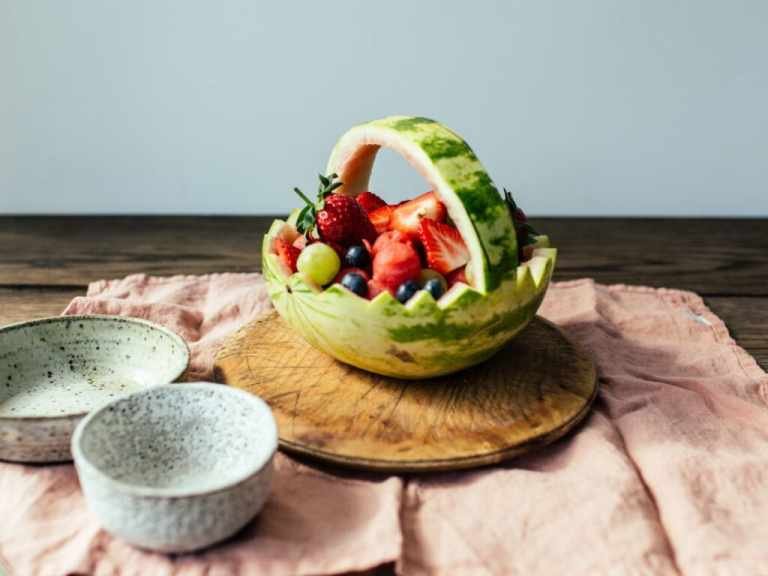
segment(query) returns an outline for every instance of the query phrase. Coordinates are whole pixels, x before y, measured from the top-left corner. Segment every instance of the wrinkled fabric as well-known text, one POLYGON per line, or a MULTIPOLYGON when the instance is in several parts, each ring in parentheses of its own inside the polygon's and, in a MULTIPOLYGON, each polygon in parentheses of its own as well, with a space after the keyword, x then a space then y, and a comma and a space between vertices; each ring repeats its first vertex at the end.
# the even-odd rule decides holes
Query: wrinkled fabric
POLYGON ((261 274, 247 274, 217 274, 198 276, 151 277, 143 274, 129 276, 121 280, 99 281, 91 284, 85 297, 75 298, 63 313, 67 315, 82 314, 107 314, 136 317, 152 321, 165 326, 182 336, 189 345, 192 357, 187 376, 188 380, 211 378, 215 353, 225 339, 244 324, 259 317, 272 307, 261 274))
POLYGON ((768 574, 768 378, 752 358, 731 339, 722 321, 712 314, 696 294, 678 291, 625 286, 601 286, 589 280, 555 284, 550 290, 539 313, 560 325, 569 336, 593 354, 599 368, 601 390, 591 417, 570 437, 540 452, 491 470, 421 479, 407 485, 403 516, 404 550, 400 565, 405 574, 561 574, 578 575, 623 574, 745 575, 768 574))
MULTIPOLYGON (((363 570, 398 559, 401 547, 399 521, 403 481, 395 477, 343 478, 325 473, 277 454, 271 496, 257 518, 232 539, 196 554, 166 555, 138 550, 101 530, 95 518, 88 512, 72 465, 34 466, 0 463, 0 557, 17 576, 80 574, 135 576, 175 576, 331 574, 363 570)), ((218 274, 209 276, 158 278, 138 274, 121 280, 96 282, 89 287, 87 296, 73 299, 64 314, 113 314, 137 317, 153 321, 176 331, 188 342, 192 356, 187 380, 211 378, 216 349, 234 331, 271 308, 264 283, 259 274, 218 274)))
MULTIPOLYGON (((316 469, 279 454, 273 493, 261 515, 230 541, 196 554, 164 555, 137 550, 104 532, 86 509, 72 465, 34 466, 0 463, 0 557, 19 575, 83 573, 88 574, 333 574, 365 569, 396 560, 399 573, 411 575, 604 574, 670 575, 768 574, 768 377, 730 337, 723 323, 692 292, 624 286, 603 286, 584 280, 552 284, 540 312, 594 356, 599 368, 601 390, 591 416, 569 436, 544 449, 501 466, 474 471, 407 478, 360 475, 316 469)), ((197 277, 152 278, 142 275, 91 284, 87 296, 73 300, 67 314, 103 313, 139 316, 173 328, 189 342, 193 357, 188 379, 210 378, 216 349, 233 331, 270 308, 263 282, 258 274, 223 274, 197 277)))

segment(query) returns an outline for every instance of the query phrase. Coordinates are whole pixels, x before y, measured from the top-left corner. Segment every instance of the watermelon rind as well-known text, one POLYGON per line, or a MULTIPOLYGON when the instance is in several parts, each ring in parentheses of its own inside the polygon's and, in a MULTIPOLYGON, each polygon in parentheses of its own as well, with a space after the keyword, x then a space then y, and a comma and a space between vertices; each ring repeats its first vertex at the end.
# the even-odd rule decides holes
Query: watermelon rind
POLYGON ((446 206, 449 216, 458 229, 469 249, 473 271, 477 271, 473 283, 480 292, 492 290, 499 286, 505 277, 514 273, 517 263, 517 246, 514 225, 503 197, 472 149, 460 136, 439 122, 421 117, 392 116, 353 127, 343 135, 333 149, 326 169, 327 173, 337 173, 344 184, 338 192, 354 196, 368 189, 370 177, 377 152, 382 146, 395 150, 431 185, 446 206))

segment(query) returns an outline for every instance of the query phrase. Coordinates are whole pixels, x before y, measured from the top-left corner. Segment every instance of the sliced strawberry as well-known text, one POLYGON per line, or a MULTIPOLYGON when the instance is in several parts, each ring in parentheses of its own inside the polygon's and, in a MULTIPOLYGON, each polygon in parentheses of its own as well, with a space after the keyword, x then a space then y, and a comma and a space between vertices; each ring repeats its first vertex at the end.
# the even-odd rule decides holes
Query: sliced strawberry
POLYGON ((437 222, 428 218, 422 218, 419 233, 429 267, 445 275, 454 270, 465 265, 469 260, 469 252, 458 230, 454 227, 448 224, 437 222))
POLYGON ((297 271, 296 263, 300 253, 300 249, 294 246, 285 239, 279 237, 274 239, 274 250, 284 265, 293 273, 297 271))
POLYGON ((362 209, 367 213, 371 212, 386 205, 385 201, 376 195, 368 191, 366 191, 357 195, 356 200, 362 209))
POLYGON ((352 267, 348 267, 346 268, 342 268, 334 280, 334 282, 339 282, 340 284, 342 278, 348 273, 353 272, 351 273, 356 273, 363 277, 367 282, 370 278, 369 274, 364 270, 360 268, 352 267))
POLYGON ((395 289, 405 281, 415 279, 419 276, 421 269, 420 259, 414 247, 408 243, 390 242, 379 248, 374 256, 372 268, 374 280, 388 288, 395 289))
POLYGON ((407 234, 416 235, 419 233, 420 222, 422 218, 428 218, 438 222, 444 221, 446 216, 446 208, 434 191, 431 191, 398 205, 393 211, 391 218, 390 227, 407 234))
POLYGON ((369 220, 374 227, 377 233, 380 234, 389 229, 392 214, 396 207, 385 205, 368 213, 369 220))
POLYGON ((469 285, 468 279, 466 275, 466 267, 462 267, 455 270, 449 274, 446 278, 449 287, 453 285, 458 282, 462 282, 469 285))
POLYGON ((393 243, 403 243, 412 245, 412 241, 410 237, 396 230, 392 230, 383 233, 378 237, 373 245, 372 250, 370 251, 373 256, 386 245, 393 243))

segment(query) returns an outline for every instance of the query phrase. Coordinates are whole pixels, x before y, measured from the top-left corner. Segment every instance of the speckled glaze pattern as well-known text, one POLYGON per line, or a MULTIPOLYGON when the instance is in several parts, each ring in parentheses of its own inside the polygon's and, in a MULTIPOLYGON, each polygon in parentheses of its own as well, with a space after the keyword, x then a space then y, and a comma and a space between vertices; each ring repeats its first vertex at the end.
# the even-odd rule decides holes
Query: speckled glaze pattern
POLYGON ((71 460, 70 443, 73 429, 87 412, 114 399, 155 385, 173 382, 183 375, 189 362, 189 351, 185 342, 171 331, 146 321, 111 316, 71 316, 53 318, 12 325, 0 329, 0 459, 27 462, 50 462, 71 460))
POLYGON ((74 435, 72 449, 81 485, 89 506, 106 530, 139 547, 165 552, 185 552, 205 547, 233 535, 257 514, 269 494, 274 454, 277 448, 277 430, 270 408, 256 396, 221 384, 192 383, 155 387, 113 402, 93 412, 81 422, 74 435))

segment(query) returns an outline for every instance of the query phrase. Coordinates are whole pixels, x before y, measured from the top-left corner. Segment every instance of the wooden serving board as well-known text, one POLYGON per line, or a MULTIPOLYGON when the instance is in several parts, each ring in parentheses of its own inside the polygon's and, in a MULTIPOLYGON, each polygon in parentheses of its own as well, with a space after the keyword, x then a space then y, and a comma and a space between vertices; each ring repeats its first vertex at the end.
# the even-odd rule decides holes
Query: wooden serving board
POLYGON ((484 364, 452 375, 428 380, 410 381, 380 376, 345 365, 311 347, 274 313, 241 329, 221 349, 216 360, 217 380, 256 394, 272 406, 278 425, 281 447, 287 451, 346 466, 370 470, 413 472, 462 469, 499 462, 557 440, 586 416, 597 391, 596 369, 590 357, 571 343, 556 326, 538 317, 504 349, 484 364))

